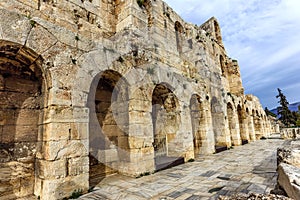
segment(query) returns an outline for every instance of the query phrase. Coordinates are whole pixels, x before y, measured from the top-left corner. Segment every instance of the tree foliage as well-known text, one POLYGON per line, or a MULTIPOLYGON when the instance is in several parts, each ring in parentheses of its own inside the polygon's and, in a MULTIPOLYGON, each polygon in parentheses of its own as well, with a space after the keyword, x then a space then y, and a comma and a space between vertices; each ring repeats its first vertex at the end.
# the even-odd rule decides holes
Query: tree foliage
POLYGON ((280 105, 281 106, 277 107, 277 113, 280 117, 278 118, 287 126, 289 126, 291 124, 292 120, 292 112, 289 110, 288 105, 289 107, 289 102, 287 100, 285 96, 282 92, 281 89, 277 88, 278 92, 278 95, 275 97, 280 99, 279 100, 278 102, 280 105))
POLYGON ((297 115, 298 113, 297 117, 296 126, 299 127, 300 127, 300 106, 298 106, 298 110, 297 115))
POLYGON ((266 107, 265 108, 265 112, 267 116, 272 116, 276 118, 278 116, 276 114, 272 112, 266 107))

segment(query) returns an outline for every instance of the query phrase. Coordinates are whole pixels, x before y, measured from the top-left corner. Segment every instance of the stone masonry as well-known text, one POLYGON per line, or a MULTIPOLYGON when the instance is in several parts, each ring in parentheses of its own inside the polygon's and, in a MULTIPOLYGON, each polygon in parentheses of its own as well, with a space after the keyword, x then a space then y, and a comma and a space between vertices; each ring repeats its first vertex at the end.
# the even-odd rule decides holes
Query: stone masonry
POLYGON ((213 17, 200 26, 184 22, 168 5, 161 0, 0 0, 0 199, 13 199, 34 195, 43 199, 61 199, 69 196, 75 191, 85 191, 97 184, 106 176, 113 173, 135 176, 156 171, 168 166, 173 162, 186 161, 205 154, 212 154, 220 149, 243 144, 268 136, 274 130, 257 97, 244 94, 238 62, 227 56, 223 43, 219 24, 213 17))

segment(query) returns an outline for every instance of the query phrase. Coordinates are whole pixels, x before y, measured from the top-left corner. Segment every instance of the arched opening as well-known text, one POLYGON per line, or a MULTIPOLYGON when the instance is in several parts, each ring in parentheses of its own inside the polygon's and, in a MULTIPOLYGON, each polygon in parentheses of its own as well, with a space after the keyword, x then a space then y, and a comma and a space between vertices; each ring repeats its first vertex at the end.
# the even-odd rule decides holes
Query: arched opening
POLYGON ((40 67, 37 63, 41 61, 37 54, 31 50, 21 45, 5 41, 0 41, 0 177, 0 199, 14 199, 34 194, 35 176, 35 155, 38 150, 37 143, 38 139, 39 121, 43 109, 44 93, 44 79, 40 67))
POLYGON ((229 102, 227 105, 227 111, 228 125, 230 133, 231 143, 233 145, 237 145, 237 141, 236 141, 237 139, 235 135, 236 124, 234 118, 234 113, 232 105, 229 102))
POLYGON ((206 140, 206 126, 205 111, 204 111, 202 103, 199 96, 195 94, 193 95, 192 96, 190 102, 190 109, 193 137, 194 151, 195 157, 199 155, 200 152, 201 154, 201 148, 203 145, 204 140, 206 140))
POLYGON ((175 27, 176 41, 177 49, 180 55, 182 52, 182 39, 184 31, 184 29, 182 25, 177 21, 175 23, 175 27))
POLYGON ((247 129, 246 118, 245 114, 242 109, 240 105, 239 104, 237 108, 238 116, 239 126, 241 139, 242 141, 242 145, 245 144, 249 143, 249 136, 247 134, 247 129))
POLYGON ((91 85, 90 94, 88 101, 88 106, 90 110, 89 137, 89 147, 90 167, 89 182, 91 188, 101 182, 102 179, 109 175, 117 172, 120 161, 127 159, 128 141, 128 85, 125 79, 118 73, 111 70, 107 70, 95 77, 91 85))
POLYGON ((227 145, 225 131, 225 121, 224 117, 225 117, 223 112, 221 103, 220 103, 216 97, 212 97, 211 104, 211 109, 212 123, 214 135, 215 143, 215 148, 216 152, 221 152, 219 151, 227 150, 227 145))
POLYGON ((263 114, 260 115, 261 130, 261 135, 264 136, 265 136, 266 128, 266 122, 265 122, 263 114))
POLYGON ((161 170, 184 162, 183 158, 174 157, 174 155, 176 144, 173 143, 176 139, 178 129, 179 131, 180 118, 180 114, 178 111, 179 107, 177 98, 170 88, 165 84, 157 84, 153 91, 152 98, 152 112, 153 132, 154 142, 153 144, 154 148, 155 164, 156 170, 161 170))
POLYGON ((224 58, 221 54, 220 56, 220 60, 221 70, 222 76, 226 77, 227 76, 226 72, 227 74, 226 70, 226 66, 224 60, 224 58))
POLYGON ((247 114, 248 128, 248 130, 250 141, 255 141, 255 136, 254 127, 253 120, 253 116, 252 112, 254 111, 249 111, 248 107, 246 110, 247 114))
POLYGON ((214 21, 215 36, 217 41, 221 44, 222 43, 222 39, 221 32, 219 25, 217 21, 214 21))
POLYGON ((260 139, 262 133, 261 132, 261 127, 260 116, 257 110, 254 112, 253 113, 254 117, 253 118, 254 123, 255 135, 256 139, 260 139))

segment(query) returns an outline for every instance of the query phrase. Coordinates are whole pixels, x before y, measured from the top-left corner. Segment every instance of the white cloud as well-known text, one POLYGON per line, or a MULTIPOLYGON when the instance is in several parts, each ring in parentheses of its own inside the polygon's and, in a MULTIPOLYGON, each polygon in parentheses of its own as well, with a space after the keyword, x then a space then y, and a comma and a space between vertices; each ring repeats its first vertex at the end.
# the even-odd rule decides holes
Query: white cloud
MULTIPOLYGON (((221 26, 225 47, 230 57, 237 58, 240 64, 243 81, 246 92, 250 91, 256 94, 267 94, 264 90, 281 87, 286 87, 290 92, 291 98, 300 100, 300 93, 296 91, 295 87, 299 86, 300 80, 300 75, 291 82, 290 76, 299 74, 300 70, 300 39, 299 35, 300 29, 300 0, 253 0, 249 1, 241 0, 184 0, 165 0, 184 20, 197 24, 201 24, 214 15, 218 20, 221 26)), ((270 102, 270 98, 263 95, 259 95, 264 105, 273 104, 275 102, 270 102)))

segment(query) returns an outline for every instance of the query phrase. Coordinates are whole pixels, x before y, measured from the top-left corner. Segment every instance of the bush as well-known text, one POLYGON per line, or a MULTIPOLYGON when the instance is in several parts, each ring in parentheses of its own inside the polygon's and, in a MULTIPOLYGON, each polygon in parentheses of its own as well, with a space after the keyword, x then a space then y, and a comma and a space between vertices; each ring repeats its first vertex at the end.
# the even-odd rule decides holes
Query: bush
POLYGON ((144 2, 145 4, 144 0, 137 0, 137 2, 140 8, 141 6, 141 8, 144 7, 144 2))

